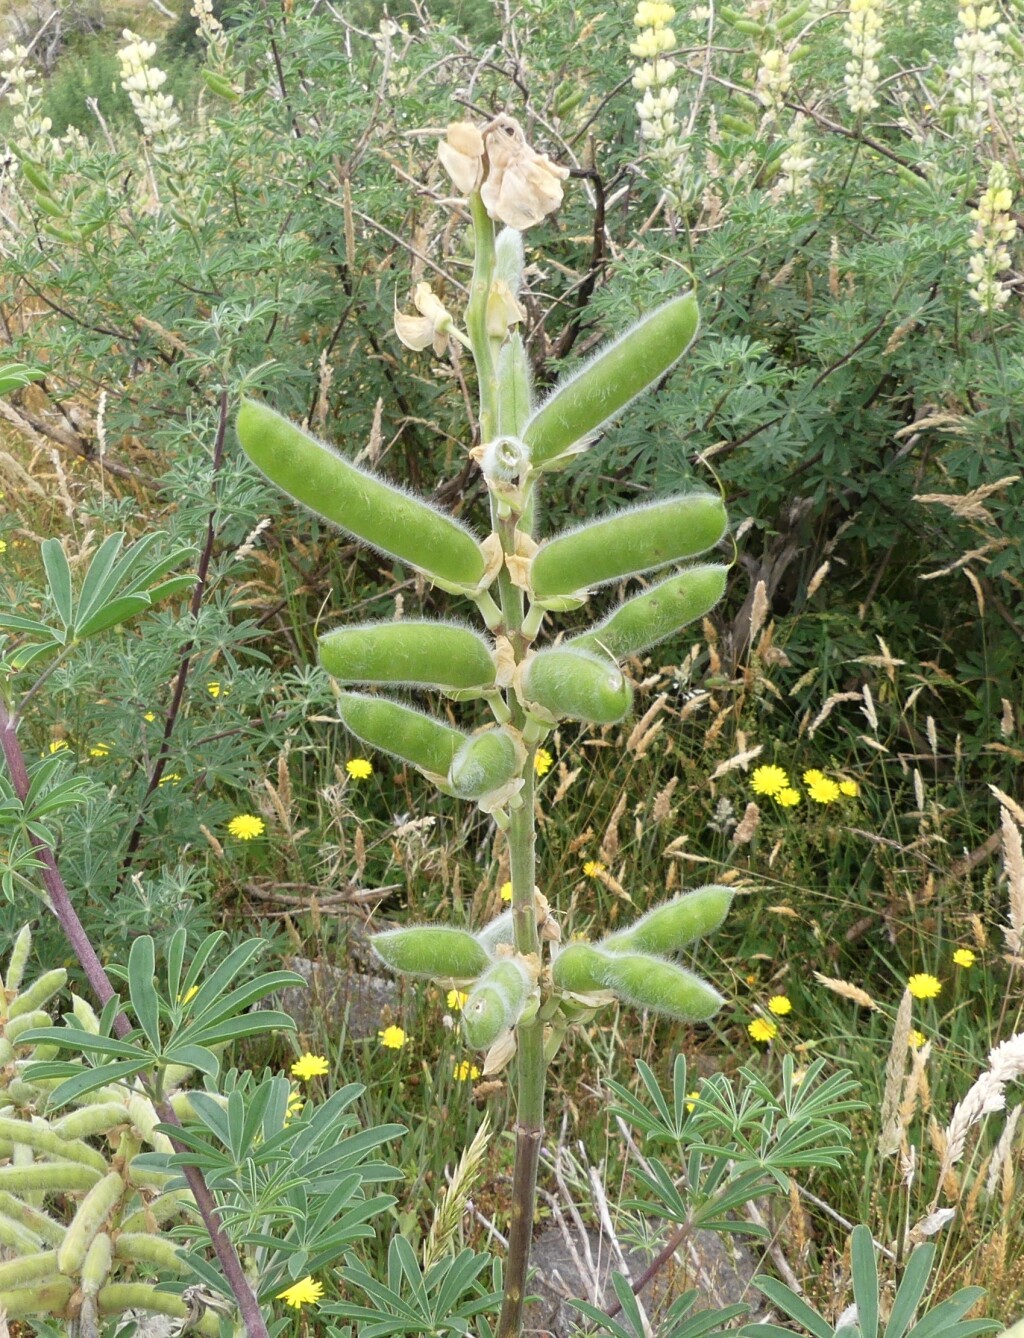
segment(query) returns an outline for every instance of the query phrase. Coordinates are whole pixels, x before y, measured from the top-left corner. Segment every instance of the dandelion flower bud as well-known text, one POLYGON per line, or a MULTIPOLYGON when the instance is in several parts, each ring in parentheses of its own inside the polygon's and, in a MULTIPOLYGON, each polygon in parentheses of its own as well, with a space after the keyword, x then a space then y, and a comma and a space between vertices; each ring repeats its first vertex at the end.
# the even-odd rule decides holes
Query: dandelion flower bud
POLYGON ((484 168, 484 142, 480 130, 470 122, 455 122, 448 126, 446 139, 439 144, 438 153, 441 162, 457 189, 465 196, 479 190, 483 180, 484 168))

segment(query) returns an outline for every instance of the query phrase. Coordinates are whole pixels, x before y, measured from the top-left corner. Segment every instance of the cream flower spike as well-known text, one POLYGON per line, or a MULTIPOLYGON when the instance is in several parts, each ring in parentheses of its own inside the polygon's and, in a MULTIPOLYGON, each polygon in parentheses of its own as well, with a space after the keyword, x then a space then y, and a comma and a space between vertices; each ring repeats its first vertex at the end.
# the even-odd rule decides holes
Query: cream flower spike
POLYGON ((454 122, 448 126, 446 139, 439 144, 438 151, 440 160, 458 190, 467 196, 480 189, 484 174, 484 142, 480 130, 470 122, 454 122))
POLYGON ((492 218, 520 231, 540 222, 562 203, 562 182, 569 174, 568 169, 554 163, 546 155, 537 153, 527 142, 519 123, 503 113, 489 123, 482 134, 488 161, 488 172, 481 189, 483 203, 492 218))
POLYGON ((413 296, 413 304, 421 315, 415 316, 395 311, 394 320, 395 331, 400 341, 408 348, 419 351, 432 344, 435 354, 441 357, 447 349, 449 338, 452 333, 453 318, 427 282, 421 282, 416 285, 413 296))

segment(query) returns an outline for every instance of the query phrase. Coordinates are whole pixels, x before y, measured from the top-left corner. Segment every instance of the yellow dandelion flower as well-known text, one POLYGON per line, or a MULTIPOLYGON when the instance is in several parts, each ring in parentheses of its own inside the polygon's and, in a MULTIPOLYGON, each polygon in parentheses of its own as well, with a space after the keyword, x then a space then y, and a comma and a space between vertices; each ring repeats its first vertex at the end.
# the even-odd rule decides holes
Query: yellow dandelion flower
POLYGON ((553 758, 550 752, 543 748, 538 748, 535 754, 534 761, 534 769, 537 776, 542 777, 548 773, 553 765, 553 758))
POLYGON ((289 1306, 296 1309, 300 1309, 307 1304, 317 1304, 321 1299, 323 1292, 323 1284, 308 1275, 277 1295, 278 1299, 282 1300, 289 1306))
POLYGON ((841 794, 846 797, 857 797, 860 792, 860 787, 857 781, 851 780, 839 780, 838 785, 841 794))
POLYGON ((795 806, 800 803, 801 797, 800 792, 791 786, 787 786, 774 795, 776 802, 782 807, 786 808, 795 806))
POLYGON ((811 785, 815 783, 826 779, 824 774, 820 769, 812 768, 802 772, 802 781, 807 785, 811 785))
POLYGON ((588 860, 583 864, 582 871, 585 876, 597 878, 606 870, 605 864, 597 860, 588 860))
POLYGON ((151 711, 147 711, 143 717, 146 722, 151 723, 156 720, 156 715, 151 711))
POLYGON ((286 1126, 295 1118, 300 1115, 306 1103, 305 1098, 298 1089, 292 1088, 289 1093, 288 1097, 284 1122, 286 1126))
POLYGON ((208 693, 212 698, 217 699, 221 694, 221 683, 215 680, 207 683, 206 685, 206 689, 208 693))
POLYGON ((396 1025, 391 1025, 377 1033, 382 1047, 398 1050, 402 1048, 407 1044, 408 1038, 404 1030, 396 1025))
POLYGON ((756 973, 751 972, 746 975, 745 982, 748 986, 754 987, 758 982, 758 977, 756 973))
MULTIPOLYGON (((170 772, 163 775, 158 782, 158 787, 179 782, 182 779, 179 773, 170 772)), ((238 822, 238 819, 233 820, 238 822)))
POLYGON ((922 1000, 938 997, 942 987, 940 981, 933 975, 926 973, 918 973, 911 976, 906 984, 913 997, 922 1000))
POLYGON ((688 1113, 692 1112, 700 1095, 699 1091, 693 1091, 687 1094, 686 1109, 688 1113))
POLYGON ((781 791, 790 787, 790 781, 788 775, 784 769, 775 765, 765 765, 756 767, 752 775, 751 784, 754 793, 769 796, 777 795, 781 791))
POLYGON ((346 770, 349 776, 355 780, 363 780, 368 778, 372 775, 373 769, 372 763, 368 759, 362 758, 353 758, 346 762, 346 770))
POLYGON ((778 1030, 777 1024, 766 1019, 758 1017, 751 1021, 747 1026, 747 1030, 752 1039, 757 1042, 767 1043, 773 1040, 777 1034, 778 1030))
POLYGON ((969 968, 974 965, 977 959, 976 955, 971 949, 965 948, 960 948, 953 952, 952 959, 955 964, 962 968, 969 968))
POLYGON ((507 881, 501 885, 500 892, 500 897, 503 902, 511 902, 513 893, 511 881, 507 881))
POLYGON ((461 1082, 468 1081, 473 1081, 480 1077, 480 1070, 468 1060, 464 1060, 460 1062, 454 1062, 453 1076, 456 1080, 461 1082))
POLYGON ((908 1036, 908 1044, 911 1049, 920 1049, 926 1042, 926 1038, 924 1034, 916 1029, 912 1029, 908 1036))
POLYGON ((446 1000, 447 1006, 452 1012, 457 1012, 462 1010, 468 998, 468 993, 457 989, 452 989, 447 992, 446 1000))
POLYGON ((103 758, 108 756, 110 752, 109 746, 105 743, 100 742, 94 745, 89 748, 89 756, 97 758, 103 758))
POLYGON ((814 802, 825 805, 835 802, 840 796, 840 789, 837 783, 827 777, 823 777, 808 784, 808 795, 814 802))
POLYGON ((251 814, 241 814, 232 819, 228 824, 227 830, 234 837, 243 841, 248 841, 263 834, 265 830, 265 824, 262 818, 251 814))
POLYGON ((62 739, 51 740, 48 746, 48 751, 51 756, 69 748, 67 741, 62 739))
POLYGON ((329 1070, 328 1062, 325 1057, 306 1052, 291 1065, 290 1072, 294 1077, 307 1081, 317 1076, 325 1076, 329 1070))
POLYGON ((790 1013, 793 1007, 791 1000, 786 995, 775 995, 770 998, 767 1005, 769 1011, 776 1016, 784 1016, 790 1013))

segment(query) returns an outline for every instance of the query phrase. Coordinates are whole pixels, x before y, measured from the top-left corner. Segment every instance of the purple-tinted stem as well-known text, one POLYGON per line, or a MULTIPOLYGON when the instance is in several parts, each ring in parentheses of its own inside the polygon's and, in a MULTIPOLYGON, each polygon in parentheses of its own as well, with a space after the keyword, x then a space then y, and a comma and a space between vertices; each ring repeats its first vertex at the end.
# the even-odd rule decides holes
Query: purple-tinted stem
MULTIPOLYGON (((270 1338, 258 1303, 233 1246, 223 1230, 215 1201, 200 1170, 193 1166, 184 1166, 183 1172, 208 1232, 223 1273, 236 1298, 249 1338, 270 1338)), ((75 910, 52 850, 37 834, 31 834, 34 853, 42 863, 41 877, 54 911, 101 1007, 116 994, 75 910)), ((22 802, 27 797, 30 785, 24 754, 17 738, 17 716, 11 714, 0 695, 0 745, 15 792, 22 802)), ((162 1123, 182 1127, 169 1102, 161 1100, 154 1103, 162 1123)), ((114 1030, 120 1038, 131 1032, 131 1025, 124 1012, 118 1012, 114 1020, 114 1030)), ((175 1151, 184 1152, 185 1148, 172 1138, 175 1151)))

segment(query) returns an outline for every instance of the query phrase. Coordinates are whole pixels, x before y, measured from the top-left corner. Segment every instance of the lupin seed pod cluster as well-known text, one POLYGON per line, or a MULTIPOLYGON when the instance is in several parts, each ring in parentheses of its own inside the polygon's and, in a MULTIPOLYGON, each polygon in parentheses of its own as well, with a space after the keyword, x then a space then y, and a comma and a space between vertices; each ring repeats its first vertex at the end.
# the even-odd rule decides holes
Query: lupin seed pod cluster
MULTIPOLYGON (((50 970, 26 985, 23 981, 31 947, 31 931, 26 925, 16 937, 0 981, 0 1248, 0 1314, 12 1319, 78 1314, 84 1331, 97 1332, 96 1316, 138 1310, 185 1319, 189 1309, 179 1296, 158 1289, 158 1281, 187 1272, 167 1231, 194 1209, 189 1191, 168 1188, 171 1176, 132 1165, 138 1151, 170 1151, 169 1140, 155 1129, 160 1117, 141 1089, 129 1091, 123 1084, 101 1088, 54 1112, 47 1111, 47 1097, 60 1080, 26 1077, 30 1065, 56 1057, 57 1047, 20 1038, 53 1025, 49 1010, 67 983, 64 969, 50 970)), ((98 1034, 100 1022, 87 1002, 73 995, 76 1025, 98 1034)), ((214 1336, 220 1332, 216 1316, 209 1312, 195 1324, 197 1332, 214 1336)), ((175 1093, 170 1100, 180 1119, 192 1118, 187 1093, 175 1093)))
MULTIPOLYGON (((260 402, 244 400, 236 433, 245 453, 270 481, 335 527, 466 602, 484 624, 479 631, 456 621, 412 619, 342 626, 320 637, 320 661, 333 679, 339 719, 358 740, 418 769, 445 793, 474 802, 511 833, 513 875, 519 861, 514 929, 471 932, 430 926, 390 931, 376 938, 378 955, 396 972, 469 985, 463 1020, 471 1044, 489 1048, 544 1005, 545 990, 587 995, 602 991, 676 1017, 705 1018, 721 1003, 717 993, 673 962, 683 909, 673 901, 653 926, 640 920, 627 944, 620 936, 556 955, 553 972, 544 972, 525 888, 533 885, 515 815, 532 822, 532 767, 536 747, 562 721, 608 727, 626 719, 634 700, 624 663, 708 613, 724 593, 727 564, 706 558, 724 538, 728 522, 720 494, 701 488, 604 515, 557 533, 537 535, 538 495, 550 473, 569 467, 636 398, 668 378, 696 336, 700 314, 690 291, 664 301, 538 398, 523 333, 524 249, 520 232, 509 226, 496 233, 494 220, 531 227, 558 205, 566 172, 530 148, 512 118, 500 115, 487 127, 455 123, 438 152, 458 191, 468 196, 476 255, 464 330, 427 283, 415 288, 416 316, 396 316, 396 331, 406 347, 442 356, 451 339, 472 352, 480 391, 480 440, 471 451, 489 492, 491 532, 486 534, 353 461, 260 402), (641 582, 622 602, 567 638, 555 642, 546 623, 558 613, 585 608, 598 588, 635 579, 641 582), (394 689, 434 691, 475 713, 466 726, 452 709, 427 711, 389 695, 394 689)), ((725 914, 724 889, 704 889, 685 899, 687 916, 712 903, 725 914)))

